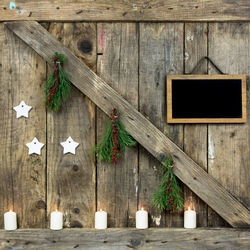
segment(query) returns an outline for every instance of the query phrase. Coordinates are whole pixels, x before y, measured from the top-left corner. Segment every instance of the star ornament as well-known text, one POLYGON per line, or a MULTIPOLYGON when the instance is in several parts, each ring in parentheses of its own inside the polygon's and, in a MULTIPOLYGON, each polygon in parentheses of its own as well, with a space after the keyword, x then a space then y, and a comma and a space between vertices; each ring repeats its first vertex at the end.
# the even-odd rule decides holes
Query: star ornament
POLYGON ((12 108, 16 111, 16 118, 19 118, 23 116, 24 117, 28 118, 29 114, 29 112, 32 108, 32 106, 30 106, 26 105, 24 101, 21 101, 19 105, 12 108))
POLYGON ((43 143, 39 142, 37 138, 35 137, 32 141, 32 142, 26 144, 26 145, 29 149, 29 155, 34 153, 35 154, 41 155, 39 154, 41 154, 41 150, 44 145, 43 143))
POLYGON ((63 142, 60 143, 64 149, 63 150, 63 154, 70 153, 75 154, 75 150, 78 146, 80 144, 76 142, 69 136, 67 140, 63 142))

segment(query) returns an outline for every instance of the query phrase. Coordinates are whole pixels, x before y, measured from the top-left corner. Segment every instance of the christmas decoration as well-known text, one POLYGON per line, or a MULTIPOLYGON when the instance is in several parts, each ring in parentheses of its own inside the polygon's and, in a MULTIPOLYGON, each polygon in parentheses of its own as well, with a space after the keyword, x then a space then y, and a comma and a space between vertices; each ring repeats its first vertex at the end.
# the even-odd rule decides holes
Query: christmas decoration
POLYGON ((19 105, 12 108, 16 111, 16 118, 24 117, 28 118, 29 114, 29 111, 33 108, 30 106, 26 105, 24 101, 21 101, 19 105))
POLYGON ((183 203, 183 199, 181 195, 181 190, 179 186, 176 178, 173 172, 174 164, 172 157, 168 157, 165 161, 162 167, 162 173, 163 175, 162 180, 158 187, 158 189, 154 194, 152 202, 153 206, 159 209, 161 212, 165 210, 166 211, 175 211, 180 210, 182 209, 184 205, 183 203))
POLYGON ((100 144, 95 148, 95 152, 98 152, 98 156, 97 157, 99 161, 103 160, 107 162, 112 162, 112 164, 118 163, 118 159, 120 155, 120 152, 130 146, 132 146, 136 145, 136 143, 127 132, 124 125, 119 119, 117 109, 116 111, 115 107, 110 115, 111 122, 108 125, 107 130, 100 144))
POLYGON ((56 111, 60 106, 62 101, 66 99, 69 96, 71 88, 67 73, 63 70, 62 66, 65 62, 65 56, 61 54, 55 53, 52 58, 52 65, 53 69, 51 74, 48 78, 46 82, 45 91, 46 98, 45 99, 45 107, 48 109, 56 111))
POLYGON ((41 150, 44 145, 43 143, 39 142, 37 138, 35 137, 32 141, 32 142, 26 144, 26 145, 29 149, 29 155, 34 153, 39 155, 41 154, 41 150))
POLYGON ((65 141, 60 143, 64 149, 63 152, 63 154, 70 153, 75 154, 75 150, 78 146, 80 144, 76 142, 69 136, 67 140, 65 141))

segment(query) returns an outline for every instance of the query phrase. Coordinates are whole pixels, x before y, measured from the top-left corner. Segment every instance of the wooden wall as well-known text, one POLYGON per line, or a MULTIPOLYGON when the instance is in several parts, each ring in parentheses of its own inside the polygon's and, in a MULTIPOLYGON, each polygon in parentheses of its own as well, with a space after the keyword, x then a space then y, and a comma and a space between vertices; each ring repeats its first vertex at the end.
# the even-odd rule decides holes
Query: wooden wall
MULTIPOLYGON (((109 227, 121 227, 134 226, 135 211, 142 206, 150 212, 150 226, 183 227, 183 213, 160 213, 149 204, 160 178, 160 165, 148 152, 139 145, 123 154, 117 166, 97 162, 94 155, 89 152, 100 139, 108 118, 86 97, 74 88, 70 98, 60 111, 56 113, 46 112, 43 106, 43 87, 49 69, 44 61, 30 48, 0 23, 0 80, 1 84, 0 95, 1 112, 0 129, 1 142, 0 155, 0 215, 12 207, 18 214, 19 226, 23 228, 40 228, 47 227, 49 213, 58 206, 65 214, 65 227, 93 227, 95 210, 101 208, 109 212, 109 227), (65 140, 68 136, 72 136, 74 140, 80 143, 75 155, 63 155, 60 142, 65 140), (31 141, 35 136, 45 144, 41 156, 33 155, 29 156, 25 144, 31 141), (32 106, 29 119, 21 118, 16 120, 13 108, 22 100, 32 106)), ((221 183, 246 206, 250 208, 250 153, 250 117, 246 124, 237 124, 167 125, 166 120, 166 75, 188 73, 203 56, 210 56, 226 74, 247 74, 247 111, 250 112, 250 91, 249 87, 250 65, 250 22, 226 23, 184 23, 180 22, 142 23, 92 23, 80 22, 78 23, 43 23, 50 32, 115 89, 126 99, 185 151, 192 158, 221 183)), ((190 191, 186 186, 182 185, 184 198, 193 197, 198 215, 198 226, 217 226, 228 225, 220 217, 190 191)), ((206 74, 216 73, 209 63, 205 62, 195 73, 206 74)), ((0 227, 4 225, 0 216, 0 227)))

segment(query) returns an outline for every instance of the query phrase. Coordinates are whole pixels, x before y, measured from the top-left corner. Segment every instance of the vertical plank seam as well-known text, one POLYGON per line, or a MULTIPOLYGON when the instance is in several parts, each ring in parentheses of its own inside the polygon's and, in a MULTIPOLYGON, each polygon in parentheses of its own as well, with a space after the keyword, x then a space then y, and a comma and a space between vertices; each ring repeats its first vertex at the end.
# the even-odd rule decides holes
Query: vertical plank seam
MULTIPOLYGON (((207 160, 207 173, 209 173, 209 159, 208 157, 209 153, 208 148, 209 150, 209 124, 207 124, 207 148, 206 146, 207 150, 207 156, 206 154, 207 160)), ((207 22, 207 57, 209 57, 209 22, 207 22)), ((209 220, 209 216, 208 211, 209 213, 209 209, 208 204, 206 209, 207 211, 207 228, 208 226, 209 220)), ((209 74, 209 63, 207 60, 207 72, 205 73, 209 74)))
MULTIPOLYGON (((120 28, 120 32, 119 35, 120 33, 119 46, 119 51, 118 68, 118 84, 117 88, 120 89, 121 80, 120 79, 121 74, 120 70, 121 66, 121 55, 122 39, 123 27, 123 23, 120 22, 119 24, 120 28)), ((117 167, 115 167, 114 170, 115 174, 114 172, 115 181, 114 179, 115 186, 117 186, 117 167)), ((115 196, 114 194, 115 200, 115 204, 117 204, 117 190, 115 187, 115 196)), ((116 213, 117 209, 117 206, 115 206, 115 208, 114 215, 118 214, 116 213)), ((117 25, 116 24, 115 22, 112 22, 112 25, 113 27, 117 25)), ((115 227, 117 227, 116 221, 113 223, 115 223, 115 227)), ((116 108, 115 106, 114 108, 116 108)))
MULTIPOLYGON (((164 53, 163 51, 164 55, 164 75, 166 76, 168 73, 166 69, 167 62, 166 53, 167 55, 166 50, 166 46, 165 46, 167 43, 166 39, 166 35, 164 35, 164 44, 163 49, 164 53)), ((164 211, 160 213, 161 217, 163 214, 163 219, 165 227, 168 223, 168 222, 166 214, 168 212, 164 211)), ((165 99, 164 101, 166 102, 166 88, 165 90, 165 94, 164 92, 165 99)), ((167 117, 167 109, 165 109, 165 117, 167 117)), ((167 23, 168 22, 163 23, 166 25, 167 23)), ((166 87, 166 83, 164 83, 165 85, 166 87)), ((166 105, 166 103, 164 104, 166 105)), ((171 219, 172 221, 172 218, 171 219)), ((169 228, 169 225, 168 226, 169 228)))
MULTIPOLYGON (((183 64, 183 74, 186 74, 186 62, 185 58, 186 46, 185 42, 186 40, 186 22, 184 22, 183 25, 183 54, 182 52, 183 60, 182 58, 183 64)), ((186 203, 185 197, 186 199, 185 190, 185 184, 181 183, 182 194, 184 207, 183 211, 184 210, 185 212, 185 201, 186 203)), ((183 150, 185 153, 185 132, 186 124, 183 124, 182 131, 183 131, 182 144, 183 150)), ((187 186, 186 187, 187 189, 187 186)))
MULTIPOLYGON (((11 162, 11 180, 12 196, 12 203, 13 209, 15 212, 15 202, 14 187, 13 170, 13 162, 11 162)), ((9 37, 7 33, 8 32, 10 31, 5 28, 5 37, 7 36, 6 40, 8 41, 8 37, 9 37)), ((12 116, 11 128, 13 129, 14 119, 15 119, 13 115, 12 116)), ((12 147, 13 143, 12 130, 11 133, 11 149, 14 148, 12 147)), ((12 77, 10 78, 11 80, 11 87, 13 87, 12 84, 12 77)), ((11 99, 12 101, 12 107, 14 106, 13 103, 13 98, 11 99)), ((8 53, 8 57, 10 57, 10 53, 8 53)), ((10 207, 9 203, 8 206, 10 207)), ((11 37, 10 38, 11 40, 11 37)), ((20 41, 19 42, 20 44, 20 41)), ((9 51, 9 48, 8 49, 9 51)), ((9 211, 9 208, 8 209, 9 211)))
POLYGON ((185 43, 185 39, 186 31, 185 33, 186 26, 186 22, 184 22, 183 25, 183 72, 185 75, 186 71, 186 69, 185 65, 186 67, 185 62, 185 52, 186 48, 185 43))
MULTIPOLYGON (((48 162, 48 113, 50 112, 46 111, 47 112, 46 115, 46 137, 47 135, 46 142, 46 158, 47 156, 46 163, 46 183, 47 181, 46 186, 47 186, 46 191, 46 223, 48 223, 48 209, 47 205, 48 199, 48 176, 49 172, 48 169, 49 171, 48 162)), ((46 71, 47 69, 46 75, 46 77, 49 72, 49 63, 46 63, 47 66, 46 71)), ((50 30, 51 26, 51 21, 48 26, 48 31, 50 30)))
MULTIPOLYGON (((140 30, 141 22, 140 22, 138 23, 137 23, 138 41, 138 75, 138 101, 137 108, 139 112, 141 112, 140 107, 140 30)), ((137 164, 137 209, 138 211, 139 203, 140 185, 140 154, 141 148, 140 144, 137 143, 137 149, 138 147, 137 154, 138 161, 137 164)))
MULTIPOLYGON (((126 199, 127 199, 127 204, 126 219, 126 227, 128 227, 129 223, 129 210, 130 202, 129 204, 130 190, 130 185, 128 185, 128 191, 126 199)), ((121 33, 120 49, 119 54, 120 52, 120 57, 119 64, 121 59, 121 54, 122 38, 122 34, 124 33, 121 33)), ((120 69, 119 70, 119 79, 120 77, 120 69)), ((129 177, 129 172, 127 173, 128 175, 129 177)), ((124 25, 122 24, 121 24, 122 26, 124 25)), ((120 68, 120 64, 119 67, 120 68)), ((126 23, 125 24, 126 26, 126 23)))
MULTIPOLYGON (((48 179, 47 181, 48 173, 48 139, 47 141, 48 135, 48 128, 47 130, 48 126, 48 113, 46 109, 45 113, 46 111, 45 128, 46 126, 45 133, 46 133, 45 136, 46 143, 45 156, 45 205, 46 203, 45 208, 45 222, 47 225, 47 202, 48 186, 48 179)), ((46 63, 46 68, 45 73, 47 78, 48 70, 48 63, 46 63)))
MULTIPOLYGON (((45 225, 47 228, 48 218, 48 214, 47 216, 48 209, 47 205, 48 201, 48 114, 47 110, 45 110, 46 114, 45 125, 46 126, 45 131, 46 146, 45 153, 45 225)), ((47 79, 48 71, 48 64, 49 63, 45 62, 45 75, 47 79)), ((48 26, 48 32, 50 29, 51 23, 49 21, 48 26)))
MULTIPOLYGON (((97 157, 96 152, 94 156, 95 158, 95 209, 97 212, 97 208, 98 204, 97 205, 98 199, 98 186, 97 179, 98 181, 97 170, 97 157)), ((97 22, 95 23, 96 29, 96 73, 98 70, 98 50, 99 52, 98 43, 98 27, 97 22)), ((94 103, 95 107, 95 131, 95 148, 97 144, 97 107, 94 103)))
MULTIPOLYGON (((185 33, 186 26, 186 22, 184 22, 183 25, 183 71, 184 75, 186 73, 185 56, 186 47, 185 43, 185 39, 186 31, 185 33)), ((186 124, 183 124, 183 139, 182 143, 183 147, 183 151, 185 152, 185 128, 186 124)))

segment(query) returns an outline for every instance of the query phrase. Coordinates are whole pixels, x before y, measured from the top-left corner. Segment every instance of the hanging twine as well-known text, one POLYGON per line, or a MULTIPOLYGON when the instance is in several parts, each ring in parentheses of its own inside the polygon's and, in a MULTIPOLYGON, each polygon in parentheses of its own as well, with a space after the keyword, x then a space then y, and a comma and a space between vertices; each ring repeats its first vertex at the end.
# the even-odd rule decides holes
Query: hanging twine
POLYGON ((221 74, 225 74, 211 59, 207 56, 203 56, 205 57, 202 57, 194 67, 189 73, 185 73, 187 74, 190 75, 188 74, 193 74, 195 71, 201 64, 205 59, 209 62, 210 62, 213 67, 221 74))

